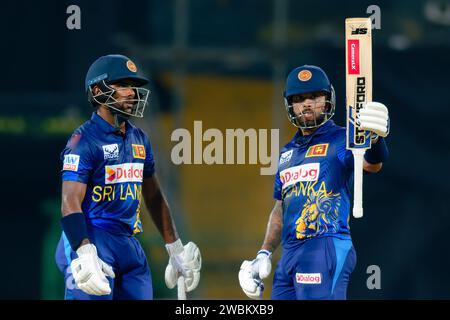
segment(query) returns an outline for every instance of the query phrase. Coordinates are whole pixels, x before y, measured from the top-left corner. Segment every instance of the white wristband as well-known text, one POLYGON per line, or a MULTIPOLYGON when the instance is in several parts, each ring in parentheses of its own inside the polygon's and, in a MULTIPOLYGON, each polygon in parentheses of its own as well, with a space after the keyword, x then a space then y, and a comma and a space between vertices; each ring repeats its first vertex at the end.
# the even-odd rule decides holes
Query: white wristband
POLYGON ((78 256, 86 254, 90 254, 92 253, 97 254, 96 246, 90 243, 80 246, 76 251, 76 252, 78 255, 78 256))
POLYGON ((262 249, 257 252, 257 257, 261 255, 266 255, 270 260, 272 255, 272 253, 268 250, 262 249))
POLYGON ((169 244, 166 244, 165 246, 170 257, 174 255, 177 255, 182 253, 184 249, 183 245, 180 239, 178 239, 174 242, 169 244))

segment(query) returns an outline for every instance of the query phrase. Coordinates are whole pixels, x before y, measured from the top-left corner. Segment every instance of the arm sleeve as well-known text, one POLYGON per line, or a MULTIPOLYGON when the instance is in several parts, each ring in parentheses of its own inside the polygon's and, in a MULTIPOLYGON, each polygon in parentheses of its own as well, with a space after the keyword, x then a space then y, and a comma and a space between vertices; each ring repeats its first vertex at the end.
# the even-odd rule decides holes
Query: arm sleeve
POLYGON ((66 146, 59 157, 63 163, 63 167, 61 171, 63 181, 78 181, 87 184, 90 176, 93 170, 93 157, 88 143, 85 137, 84 137, 79 133, 74 133, 69 140, 66 146))
POLYGON ((144 179, 153 176, 155 172, 155 163, 152 149, 151 144, 149 139, 145 133, 143 133, 145 138, 145 144, 146 156, 144 164, 144 171, 143 175, 144 179))

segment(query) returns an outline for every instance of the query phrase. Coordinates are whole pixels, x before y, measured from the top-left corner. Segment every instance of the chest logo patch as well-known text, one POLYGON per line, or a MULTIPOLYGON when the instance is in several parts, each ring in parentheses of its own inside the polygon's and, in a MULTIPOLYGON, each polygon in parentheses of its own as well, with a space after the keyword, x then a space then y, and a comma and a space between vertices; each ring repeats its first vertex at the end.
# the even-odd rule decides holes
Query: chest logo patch
POLYGON ((306 153, 305 158, 312 157, 326 156, 327 154, 329 144, 327 143, 325 144, 319 144, 309 147, 306 153))
POLYGON ((119 157, 119 151, 118 144, 111 144, 109 145, 104 145, 102 146, 104 155, 104 159, 107 160, 114 159, 118 159, 119 157))
POLYGON ((292 159, 293 150, 289 150, 289 151, 282 153, 280 158, 279 165, 281 165, 290 161, 291 157, 292 159))
POLYGON ((63 170, 76 171, 74 172, 78 171, 79 162, 80 156, 78 155, 70 154, 66 154, 68 155, 64 155, 64 159, 63 170))
POLYGON ((136 158, 141 159, 145 159, 146 157, 145 147, 142 145, 136 144, 132 144, 133 153, 133 157, 136 158))

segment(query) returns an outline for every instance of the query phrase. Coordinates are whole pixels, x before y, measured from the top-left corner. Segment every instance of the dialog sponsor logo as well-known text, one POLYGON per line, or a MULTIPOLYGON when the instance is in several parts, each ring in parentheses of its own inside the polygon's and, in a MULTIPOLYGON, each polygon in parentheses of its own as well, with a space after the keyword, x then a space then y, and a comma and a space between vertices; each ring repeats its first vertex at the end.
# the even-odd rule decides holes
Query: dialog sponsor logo
POLYGON ((296 282, 302 284, 321 284, 321 273, 296 273, 296 282))
POLYGON ((280 178, 282 185, 283 189, 298 182, 317 181, 319 176, 320 170, 320 163, 311 163, 289 168, 281 171, 280 174, 280 178))
POLYGON ((124 163, 122 164, 109 166, 105 166, 105 184, 111 184, 129 182, 142 182, 143 178, 143 163, 124 163))
POLYGON ((68 154, 64 156, 63 169, 63 170, 76 171, 74 172, 78 171, 79 161, 80 157, 81 156, 72 154, 68 154))

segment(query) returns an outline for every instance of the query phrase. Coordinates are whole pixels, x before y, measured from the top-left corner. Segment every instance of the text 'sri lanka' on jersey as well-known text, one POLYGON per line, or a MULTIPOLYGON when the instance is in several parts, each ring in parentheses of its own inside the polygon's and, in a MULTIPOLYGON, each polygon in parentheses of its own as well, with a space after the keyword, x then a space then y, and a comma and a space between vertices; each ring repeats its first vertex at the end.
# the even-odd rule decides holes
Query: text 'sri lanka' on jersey
POLYGON ((82 203, 82 209, 86 217, 87 223, 107 230, 114 233, 123 234, 135 234, 142 231, 142 227, 140 219, 140 212, 141 192, 143 179, 150 177, 154 174, 154 161, 150 141, 143 131, 126 120, 126 132, 123 136, 112 126, 94 112, 91 119, 76 129, 60 156, 63 162, 62 181, 77 181, 87 185, 86 194, 82 203))
POLYGON ((304 240, 312 237, 333 236, 346 239, 350 238, 349 223, 350 195, 353 173, 353 156, 346 148, 346 129, 336 125, 331 119, 321 126, 312 135, 302 136, 299 131, 281 150, 278 171, 275 177, 274 190, 274 198, 283 202, 283 219, 282 242, 283 247, 287 249, 298 246, 304 240))

